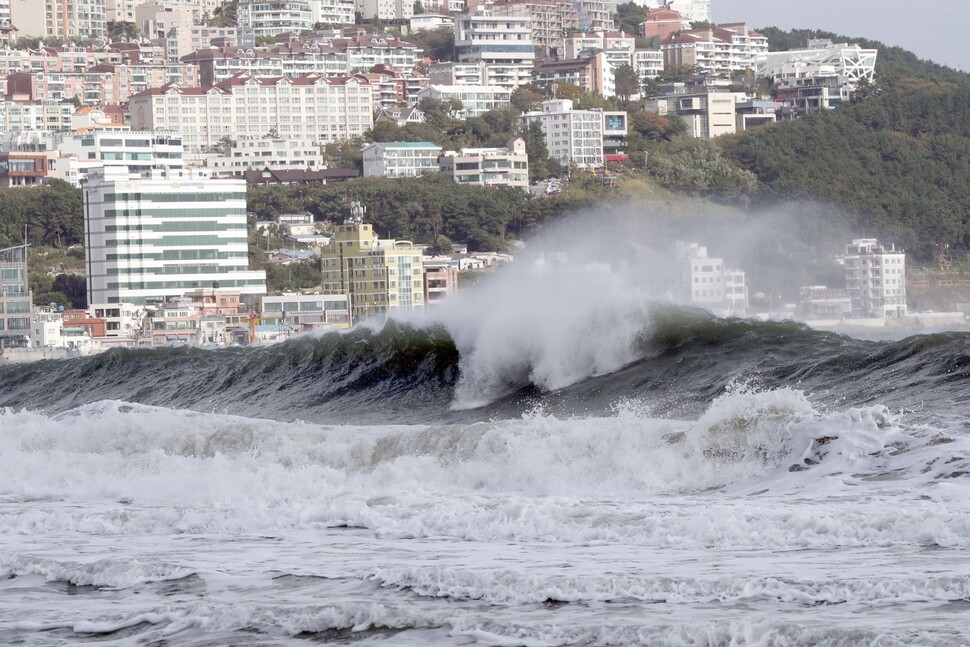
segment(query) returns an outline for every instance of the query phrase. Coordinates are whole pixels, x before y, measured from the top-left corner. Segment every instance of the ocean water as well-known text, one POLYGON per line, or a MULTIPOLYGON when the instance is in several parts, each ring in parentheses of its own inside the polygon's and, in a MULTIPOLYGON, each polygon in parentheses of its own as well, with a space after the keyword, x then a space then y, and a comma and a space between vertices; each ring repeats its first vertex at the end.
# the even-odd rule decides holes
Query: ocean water
POLYGON ((90 358, 0 369, 0 645, 691 645, 970 645, 970 448, 967 413, 970 335, 944 332, 875 343, 817 331, 792 323, 721 319, 700 311, 662 305, 619 272, 538 272, 480 286, 423 320, 405 320, 252 349, 113 351, 90 358))

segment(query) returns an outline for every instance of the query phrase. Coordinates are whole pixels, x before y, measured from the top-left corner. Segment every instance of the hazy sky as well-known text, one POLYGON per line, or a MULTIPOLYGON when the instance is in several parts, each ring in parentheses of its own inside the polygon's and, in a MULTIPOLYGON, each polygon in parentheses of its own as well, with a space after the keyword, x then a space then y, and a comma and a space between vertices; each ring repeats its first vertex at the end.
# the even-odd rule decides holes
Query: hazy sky
POLYGON ((776 26, 783 29, 798 28, 821 29, 852 36, 864 37, 903 47, 924 58, 970 72, 970 0, 936 0, 932 2, 916 2, 912 0, 712 0, 713 21, 718 22, 747 22, 750 27, 776 26))

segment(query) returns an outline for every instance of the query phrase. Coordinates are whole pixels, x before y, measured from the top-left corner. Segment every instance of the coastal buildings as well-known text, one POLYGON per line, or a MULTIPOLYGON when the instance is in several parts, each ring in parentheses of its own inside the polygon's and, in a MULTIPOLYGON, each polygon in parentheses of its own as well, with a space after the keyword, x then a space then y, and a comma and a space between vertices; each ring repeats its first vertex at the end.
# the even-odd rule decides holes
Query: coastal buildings
POLYGON ((520 123, 527 125, 532 122, 537 122, 542 125, 549 154, 567 166, 574 164, 580 168, 598 168, 604 165, 604 140, 605 120, 610 120, 610 129, 614 135, 619 134, 620 128, 626 134, 626 118, 624 112, 622 122, 609 118, 614 115, 619 117, 620 113, 605 112, 598 110, 574 110, 572 101, 563 99, 542 102, 541 111, 525 113, 519 117, 520 123))
POLYGON ((363 148, 363 176, 368 177, 414 177, 427 173, 435 173, 439 171, 438 158, 442 151, 442 147, 431 142, 382 142, 368 145, 363 148))
POLYGON ((243 177, 249 171, 321 170, 327 168, 319 146, 314 140, 303 138, 290 139, 254 136, 249 135, 223 142, 217 146, 217 152, 192 155, 192 161, 198 163, 212 172, 214 177, 243 177))
POLYGON ((846 246, 844 258, 846 277, 846 287, 851 303, 851 316, 858 318, 890 319, 904 317, 907 313, 905 267, 905 253, 883 245, 876 239, 854 239, 846 246))
POLYGON ((50 174, 80 187, 81 181, 96 169, 102 169, 107 166, 124 168, 128 173, 148 177, 153 169, 164 169, 179 170, 185 167, 181 135, 175 132, 155 131, 132 131, 126 128, 115 128, 106 130, 93 130, 81 133, 60 134, 54 137, 57 155, 55 170, 50 174))
POLYGON ((498 16, 487 10, 480 10, 455 18, 455 55, 459 63, 482 63, 505 68, 504 78, 493 74, 490 84, 500 84, 511 91, 530 82, 532 68, 535 61, 535 51, 531 35, 530 17, 526 16, 498 16))
POLYGON ((84 188, 87 289, 89 303, 162 304, 191 290, 221 287, 237 289, 244 298, 256 298, 266 293, 265 272, 248 270, 248 249, 246 215, 246 186, 243 180, 215 180, 201 171, 152 171, 149 177, 132 177, 126 169, 108 167, 89 176, 84 188))
POLYGON ((490 5, 493 16, 506 17, 528 18, 531 38, 534 47, 546 52, 555 51, 562 39, 563 35, 579 29, 579 12, 576 5, 569 0, 498 0, 490 5))
POLYGON ((282 295, 262 297, 260 301, 261 325, 285 324, 295 331, 346 329, 350 327, 351 317, 349 296, 345 294, 284 294, 282 295))
POLYGON ((728 268, 723 258, 709 256, 707 248, 698 244, 678 242, 675 249, 675 259, 672 267, 673 271, 667 278, 668 284, 675 299, 682 303, 700 306, 722 316, 742 316, 746 315, 748 295, 744 271, 728 268))
POLYGON ((353 322, 384 314, 391 310, 410 310, 424 306, 423 252, 409 241, 378 238, 370 224, 362 223, 358 217, 345 224, 337 226, 332 244, 321 248, 321 264, 323 276, 322 291, 324 295, 347 295, 350 300, 353 322))
POLYGON ((528 159, 523 138, 512 139, 504 148, 464 148, 457 152, 447 151, 439 157, 440 172, 453 178, 457 183, 466 185, 473 184, 483 186, 502 186, 517 187, 528 191, 529 184, 528 159))
POLYGON ((510 105, 511 91, 507 88, 488 86, 464 85, 436 85, 432 84, 418 92, 414 100, 417 105, 424 97, 440 101, 446 101, 453 99, 460 101, 462 106, 457 112, 456 117, 465 119, 478 116, 487 111, 506 108, 510 105))
POLYGON ((770 77, 777 85, 794 86, 805 84, 810 80, 820 78, 837 77, 840 85, 845 85, 854 89, 860 81, 873 81, 878 49, 865 49, 856 44, 841 43, 837 44, 828 39, 809 39, 806 49, 772 52, 762 52, 756 59, 756 71, 759 77, 770 77))
POLYGON ((735 105, 746 98, 746 94, 738 92, 706 92, 686 93, 686 88, 676 88, 675 93, 661 95, 647 102, 647 109, 653 107, 658 114, 677 116, 687 124, 689 133, 692 137, 703 138, 711 138, 736 132, 735 105), (683 89, 683 93, 678 92, 683 89))
POLYGON ((0 347, 16 347, 25 345, 31 330, 31 313, 32 293, 28 286, 27 263, 27 244, 0 249, 0 347))
POLYGON ((258 37, 271 37, 285 33, 297 34, 312 29, 313 25, 311 9, 311 3, 307 0, 240 0, 237 11, 237 22, 240 44, 246 46, 254 46, 258 37))
POLYGON ((130 99, 131 124, 134 129, 166 129, 181 132, 186 154, 213 149, 221 140, 271 134, 276 137, 299 138, 309 134, 321 143, 351 139, 361 135, 373 126, 372 109, 372 90, 369 84, 354 77, 324 77, 317 75, 306 75, 295 78, 259 78, 239 75, 214 86, 190 88, 170 84, 137 94, 130 99))
POLYGON ((695 29, 684 31, 670 37, 661 44, 664 60, 665 69, 695 68, 698 73, 713 75, 733 74, 755 69, 759 58, 768 52, 768 39, 758 32, 748 29, 744 23, 720 24, 712 28, 695 29))

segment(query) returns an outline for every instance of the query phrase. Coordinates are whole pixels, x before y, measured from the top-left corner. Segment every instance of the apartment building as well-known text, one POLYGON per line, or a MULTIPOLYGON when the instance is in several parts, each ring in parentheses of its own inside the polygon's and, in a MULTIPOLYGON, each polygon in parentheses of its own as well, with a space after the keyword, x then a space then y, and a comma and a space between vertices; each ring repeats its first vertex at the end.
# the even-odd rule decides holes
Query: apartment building
POLYGON ((663 280, 671 295, 677 302, 700 306, 720 316, 742 316, 746 314, 748 296, 744 271, 728 268, 723 258, 709 256, 707 248, 696 243, 688 243, 678 242, 675 247, 674 259, 672 265, 662 271, 663 280))
POLYGON ((637 73, 641 83, 647 79, 655 79, 659 77, 664 70, 664 60, 663 53, 658 50, 652 50, 636 49, 633 53, 632 66, 637 73))
POLYGON ((311 14, 313 25, 321 24, 333 26, 348 25, 353 25, 355 22, 355 4, 354 0, 311 0, 311 14))
POLYGON ((531 40, 535 48, 541 48, 547 51, 555 51, 562 39, 563 35, 579 29, 579 12, 576 6, 569 0, 499 0, 491 5, 492 14, 497 17, 511 17, 528 18, 531 32, 531 40))
POLYGON ((272 37, 285 33, 298 34, 312 29, 313 25, 311 3, 307 0, 240 0, 237 11, 237 26, 240 45, 255 46, 257 37, 272 37))
POLYGON ((440 101, 447 101, 453 99, 460 101, 463 107, 455 117, 462 119, 479 116, 487 111, 506 108, 510 105, 511 91, 506 88, 491 86, 455 85, 438 85, 432 84, 418 92, 414 100, 415 104, 419 103, 424 97, 440 101))
POLYGON ((579 14, 580 30, 585 31, 606 30, 610 31, 615 29, 615 20, 617 5, 617 0, 575 0, 579 14))
POLYGON ((495 86, 513 90, 532 81, 533 70, 520 65, 499 63, 488 63, 481 61, 477 63, 438 62, 428 67, 428 76, 430 84, 443 85, 495 86))
POLYGON ((238 30, 234 27, 213 27, 194 25, 189 27, 181 26, 172 27, 166 34, 163 41, 166 61, 169 64, 177 64, 185 57, 203 48, 213 46, 214 43, 238 43, 238 30))
POLYGON ((90 174, 84 185, 85 224, 85 242, 88 300, 93 303, 162 304, 189 291, 217 287, 236 289, 245 298, 255 299, 266 293, 265 272, 249 270, 246 209, 246 183, 242 180, 215 180, 207 173, 199 171, 152 171, 149 177, 132 176, 125 168, 107 167, 90 174))
POLYGON ((327 168, 319 146, 315 140, 304 138, 294 139, 272 138, 249 135, 218 145, 221 152, 193 155, 192 162, 198 162, 212 173, 213 177, 244 177, 248 171, 269 169, 274 171, 293 170, 318 170, 327 168))
POLYGON ((715 91, 687 93, 684 84, 675 84, 675 92, 654 97, 644 102, 644 108, 664 116, 668 115, 680 118, 688 127, 687 131, 690 136, 700 138, 712 138, 722 135, 738 132, 738 106, 748 100, 747 95, 741 92, 721 92, 715 91))
POLYGON ((355 0, 355 10, 361 14, 363 18, 369 20, 373 19, 391 21, 409 21, 414 15, 413 9, 414 3, 412 0, 355 0))
POLYGON ((418 48, 413 44, 388 36, 363 34, 359 33, 355 35, 344 36, 330 40, 329 45, 347 56, 348 67, 351 72, 359 71, 366 72, 379 65, 389 66, 400 73, 411 74, 418 59, 418 48))
POLYGON ((515 187, 528 190, 529 182, 528 157, 523 139, 517 138, 508 142, 507 147, 477 148, 464 148, 458 151, 447 151, 440 155, 438 162, 441 172, 453 178, 458 184, 494 187, 500 186, 515 187))
POLYGON ((311 137, 321 143, 346 140, 362 135, 372 127, 372 89, 367 83, 352 77, 337 77, 325 78, 319 75, 305 75, 294 78, 260 78, 238 75, 211 87, 185 87, 167 85, 134 95, 129 102, 132 128, 177 130, 182 133, 186 153, 199 153, 213 148, 224 138, 234 139, 271 134, 282 139, 311 137))
POLYGON ((510 90, 530 82, 532 68, 535 62, 535 47, 531 37, 531 22, 529 16, 497 16, 493 12, 481 9, 476 12, 455 17, 455 55, 459 63, 483 63, 505 68, 504 78, 495 77, 494 82, 502 81, 510 90))
POLYGON ((458 290, 459 261, 446 256, 447 257, 430 257, 424 259, 424 301, 427 306, 431 306, 440 303, 458 290))
POLYGON ((75 107, 71 104, 50 100, 34 101, 6 100, 0 100, 0 133, 4 133, 16 131, 59 131, 72 129, 72 117, 75 107))
POLYGON ((363 149, 363 177, 414 177, 428 173, 439 173, 438 159, 442 151, 442 147, 431 142, 384 142, 367 145, 363 149))
POLYGON ((324 295, 348 295, 350 302, 353 321, 386 314, 389 310, 410 310, 424 306, 423 252, 408 240, 378 239, 371 225, 352 219, 349 223, 337 227, 332 243, 321 249, 321 261, 324 295))
POLYGON ((315 330, 336 330, 349 328, 351 323, 350 300, 347 294, 285 294, 276 296, 263 296, 260 301, 261 325, 287 324, 292 330, 299 332, 315 330))
POLYGON ((30 101, 64 101, 76 99, 85 105, 118 104, 128 101, 132 95, 167 83, 199 84, 198 68, 191 64, 180 64, 172 66, 161 64, 101 64, 79 72, 60 71, 20 72, 8 75, 6 96, 12 99, 30 101))
POLYGON ((629 57, 631 57, 635 49, 635 35, 611 31, 596 31, 583 33, 571 33, 562 37, 559 53, 561 59, 579 59, 583 53, 597 50, 608 51, 623 51, 628 58, 626 62, 630 62, 629 57))
POLYGON ((574 110, 572 100, 550 100, 541 103, 541 111, 526 113, 519 117, 520 124, 527 125, 532 122, 537 122, 542 125, 549 154, 566 166, 575 165, 581 168, 601 168, 604 162, 603 151, 604 113, 598 110, 574 110))
POLYGON ((27 244, 0 249, 0 348, 25 346, 31 330, 31 316, 32 294, 28 284, 27 261, 27 244))
POLYGON ((50 175, 79 186, 88 175, 105 167, 122 167, 130 174, 148 178, 154 169, 180 170, 184 167, 182 138, 178 133, 158 131, 133 131, 126 129, 115 128, 108 130, 93 130, 81 133, 65 133, 52 136, 56 158, 50 175))
POLYGON ((721 24, 713 28, 684 31, 664 41, 661 46, 664 57, 665 69, 672 70, 695 67, 699 73, 714 75, 729 75, 756 69, 759 58, 768 52, 767 38, 758 32, 748 29, 744 23, 721 24))
POLYGON ((11 22, 18 30, 18 35, 24 37, 52 37, 64 39, 86 39, 103 38, 107 36, 106 0, 9 0, 11 22))
POLYGON ((348 75, 350 69, 346 54, 331 47, 300 42, 296 40, 270 48, 249 48, 231 45, 224 47, 204 47, 183 57, 184 62, 198 66, 200 86, 215 85, 239 74, 257 77, 296 77, 308 74, 318 74, 324 76, 348 75))
POLYGON ((883 245, 876 239, 854 239, 846 246, 844 258, 846 277, 846 287, 851 303, 851 316, 855 318, 879 319, 898 318, 905 316, 907 312, 906 291, 906 272, 905 253, 883 245))

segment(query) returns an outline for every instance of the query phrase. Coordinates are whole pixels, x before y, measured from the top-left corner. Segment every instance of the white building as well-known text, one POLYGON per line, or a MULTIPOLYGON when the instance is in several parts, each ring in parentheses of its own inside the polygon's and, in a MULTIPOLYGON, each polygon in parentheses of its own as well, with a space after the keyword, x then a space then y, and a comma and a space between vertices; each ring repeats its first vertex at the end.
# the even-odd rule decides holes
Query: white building
POLYGON ((851 302, 852 316, 856 318, 876 318, 881 319, 902 317, 907 314, 906 290, 905 253, 892 247, 886 248, 875 239, 854 239, 846 247, 844 259, 846 275, 846 286, 851 302))
POLYGON ((663 53, 658 50, 650 50, 636 49, 633 53, 633 66, 637 73, 641 83, 647 79, 656 79, 664 70, 664 64, 663 53))
POLYGON ((596 31, 583 33, 572 33, 563 37, 559 54, 562 59, 578 59, 582 53, 594 50, 601 50, 605 51, 616 50, 626 52, 628 64, 635 49, 635 35, 622 32, 606 31, 596 31))
POLYGON ((414 177, 428 173, 435 173, 439 171, 438 159, 442 151, 442 147, 431 142, 385 142, 371 144, 363 148, 363 177, 414 177))
POLYGON ((353 25, 355 21, 355 4, 354 0, 310 0, 312 21, 314 25, 321 24, 330 26, 353 25))
POLYGON ((349 328, 351 319, 350 300, 347 294, 285 294, 283 295, 262 297, 260 301, 261 321, 263 325, 286 324, 295 331, 340 329, 349 328))
POLYGON ((15 131, 59 131, 72 129, 72 116, 76 108, 73 104, 56 102, 52 100, 29 101, 0 100, 0 133, 15 131))
POLYGON ((412 0, 355 0, 355 7, 357 12, 361 13, 364 19, 407 21, 414 15, 413 9, 414 3, 412 0))
MULTIPOLYGON (((505 68, 505 88, 514 89, 531 81, 531 71, 535 62, 535 51, 531 36, 531 25, 529 16, 495 16, 490 11, 480 10, 470 14, 458 16, 455 21, 455 55, 459 63, 484 63, 505 68)), ((500 79, 494 74, 490 84, 496 84, 500 79)))
POLYGON ((88 300, 93 303, 162 303, 193 290, 218 287, 235 289, 245 297, 255 298, 266 293, 265 272, 248 270, 248 251, 246 205, 246 183, 242 180, 214 180, 206 173, 198 171, 153 171, 148 178, 130 176, 124 168, 108 167, 89 176, 84 187, 85 217, 85 241, 88 300))
POLYGON ((484 186, 501 186, 518 187, 528 191, 529 183, 528 158, 524 140, 517 138, 512 140, 503 148, 464 148, 459 151, 447 151, 439 157, 440 172, 454 178, 457 183, 484 186))
POLYGON ((676 116, 687 124, 687 132, 690 136, 698 138, 712 138, 723 135, 736 133, 738 129, 738 105, 747 101, 747 95, 742 92, 703 92, 688 94, 667 94, 645 101, 645 108, 664 116, 676 116))
POLYGON ((510 104, 511 91, 507 88, 489 86, 459 85, 433 85, 419 91, 415 98, 415 103, 419 104, 422 98, 428 98, 441 101, 453 99, 459 100, 463 107, 456 116, 456 118, 465 119, 478 116, 487 111, 507 108, 510 104))
POLYGON ((171 84, 132 95, 129 104, 132 128, 177 130, 182 133, 186 153, 202 152, 215 146, 225 137, 234 140, 244 137, 272 134, 285 139, 313 136, 321 143, 345 140, 360 136, 372 127, 372 89, 366 82, 356 78, 337 77, 327 78, 317 75, 306 75, 295 78, 256 78, 240 75, 209 88, 184 88, 171 84))
POLYGON ((220 153, 197 154, 193 156, 191 161, 198 162, 212 173, 213 177, 239 177, 252 170, 319 170, 327 168, 319 146, 314 140, 304 138, 291 139, 244 136, 226 143, 220 153))
POLYGON ((541 103, 541 111, 526 113, 519 117, 520 123, 527 125, 535 120, 542 125, 549 154, 567 166, 574 164, 581 168, 601 168, 604 162, 603 151, 604 113, 598 110, 573 110, 572 100, 550 100, 541 103))
POLYGON ((685 68, 696 68, 698 73, 713 75, 730 75, 756 69, 756 61, 768 51, 767 38, 758 32, 748 29, 744 23, 731 23, 709 28, 684 31, 665 40, 660 46, 664 56, 665 69, 674 70, 685 68))
POLYGON ((130 173, 147 177, 153 169, 167 169, 178 170, 184 167, 182 139, 178 133, 159 131, 132 131, 128 129, 109 129, 105 130, 94 130, 82 133, 58 134, 53 137, 57 153, 57 159, 51 174, 77 186, 90 172, 108 166, 124 168, 130 173))
POLYGON ((251 46, 255 44, 257 37, 271 37, 288 32, 296 34, 313 29, 313 24, 310 2, 305 0, 240 0, 237 11, 237 22, 240 44, 251 46))
POLYGON ((130 303, 93 303, 89 301, 87 312, 90 317, 104 319, 105 323, 105 337, 119 337, 128 338, 136 336, 142 332, 142 325, 146 315, 146 311, 143 307, 130 303))
POLYGON ((414 15, 410 20, 410 27, 412 32, 423 31, 433 31, 440 28, 454 28, 454 17, 447 15, 428 13, 414 15))
POLYGON ((873 81, 878 49, 863 49, 860 45, 843 43, 835 44, 829 39, 809 40, 807 49, 775 52, 763 52, 755 59, 757 76, 770 78, 781 86, 793 86, 802 84, 807 80, 837 76, 841 85, 854 89, 860 81, 873 81))
POLYGON ((532 68, 520 65, 500 63, 487 63, 483 61, 476 63, 465 63, 441 62, 432 64, 428 69, 428 77, 431 84, 440 85, 461 85, 502 87, 511 91, 518 87, 530 83, 532 79, 532 68))
POLYGON ((694 243, 687 244, 678 242, 676 248, 676 256, 673 294, 682 302, 700 306, 722 316, 732 315, 743 316, 747 308, 747 290, 744 271, 727 269, 723 258, 708 256, 707 248, 694 243))
POLYGON ((613 30, 615 26, 615 19, 617 8, 617 0, 575 0, 579 13, 579 28, 584 31, 605 30, 613 30))

